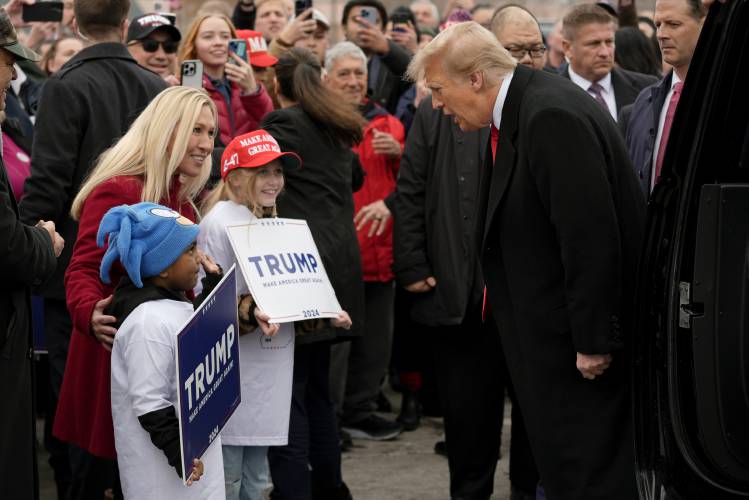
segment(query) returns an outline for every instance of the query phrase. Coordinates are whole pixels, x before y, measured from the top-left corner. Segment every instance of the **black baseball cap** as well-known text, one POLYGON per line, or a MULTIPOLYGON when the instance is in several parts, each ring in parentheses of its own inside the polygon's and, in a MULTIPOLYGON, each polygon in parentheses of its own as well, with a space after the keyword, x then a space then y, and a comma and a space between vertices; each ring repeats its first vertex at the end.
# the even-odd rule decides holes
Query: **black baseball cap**
POLYGON ((136 40, 141 40, 149 36, 150 34, 159 29, 167 32, 174 41, 181 41, 181 36, 180 31, 175 27, 167 17, 157 13, 150 13, 134 18, 131 22, 128 30, 127 39, 127 43, 136 40))

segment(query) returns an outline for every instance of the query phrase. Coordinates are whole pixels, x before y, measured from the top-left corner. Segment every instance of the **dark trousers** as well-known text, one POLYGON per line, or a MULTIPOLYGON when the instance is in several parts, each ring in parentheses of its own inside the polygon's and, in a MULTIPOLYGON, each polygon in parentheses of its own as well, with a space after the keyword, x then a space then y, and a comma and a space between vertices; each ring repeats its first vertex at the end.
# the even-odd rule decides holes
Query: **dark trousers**
MULTIPOLYGON (((437 327, 434 337, 438 389, 443 410, 450 476, 450 491, 452 500, 486 500, 491 496, 500 447, 505 395, 509 382, 499 335, 492 320, 481 322, 481 308, 475 308, 459 326, 437 327)), ((519 410, 513 404, 512 435, 510 458, 511 481, 514 487, 530 492, 534 492, 538 477, 519 410)))
POLYGON ((333 498, 333 493, 342 485, 341 460, 335 411, 329 389, 330 344, 325 342, 296 346, 288 445, 269 448, 268 457, 273 484, 272 499, 293 500, 304 500, 333 498))
POLYGON ((72 444, 69 447, 71 468, 73 475, 70 496, 70 500, 98 500, 104 498, 104 493, 108 488, 113 490, 115 500, 123 500, 117 462, 114 460, 110 460, 97 457, 72 444))
MULTIPOLYGON (((506 388, 512 403, 511 418, 511 430, 509 474, 511 484, 513 488, 530 495, 536 490, 539 480, 539 476, 531 448, 521 410, 514 393, 514 389, 508 372, 506 372, 506 388)), ((506 364, 503 357, 503 363, 506 369, 506 364)))
POLYGON ((396 374, 396 380, 402 390, 418 391, 423 414, 435 417, 442 417, 442 413, 437 392, 432 328, 415 322, 411 317, 411 307, 416 295, 398 286, 395 293, 393 346, 391 360, 392 374, 396 374))
POLYGON ((502 357, 499 335, 492 327, 492 322, 482 323, 480 311, 473 314, 469 313, 462 325, 439 327, 435 333, 435 352, 438 390, 443 411, 450 477, 450 492, 452 500, 488 500, 492 494, 495 471, 499 455, 504 404, 504 374, 499 361, 502 357))
POLYGON ((395 296, 394 282, 365 282, 366 315, 363 336, 350 342, 338 344, 333 347, 333 357, 331 369, 331 380, 332 392, 336 405, 340 409, 343 425, 354 424, 372 415, 375 411, 377 406, 376 402, 390 359, 393 335, 393 311, 395 296))
POLYGON ((68 445, 52 435, 53 424, 61 387, 72 330, 72 323, 64 300, 45 298, 44 303, 44 333, 48 352, 50 395, 47 407, 44 431, 44 445, 49 455, 49 464, 53 470, 58 494, 58 500, 69 499, 72 477, 68 445))

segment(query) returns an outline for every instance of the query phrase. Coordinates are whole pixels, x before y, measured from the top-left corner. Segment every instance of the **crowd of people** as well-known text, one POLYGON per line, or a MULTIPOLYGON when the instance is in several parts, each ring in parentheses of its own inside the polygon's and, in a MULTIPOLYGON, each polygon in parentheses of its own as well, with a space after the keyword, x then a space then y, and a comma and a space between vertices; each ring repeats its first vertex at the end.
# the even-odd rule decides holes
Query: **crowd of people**
POLYGON ((298 11, 290 0, 239 0, 232 11, 225 2, 208 1, 183 25, 167 13, 151 12, 130 19, 130 0, 65 0, 61 22, 26 23, 21 16, 26 0, 10 0, 0 12, 0 70, 3 167, 0 171, 0 261, 6 277, 0 291, 0 373, 9 403, 0 414, 0 468, 11 479, 0 482, 0 498, 23 499, 38 497, 35 417, 44 416, 44 441, 60 499, 143 498, 262 499, 272 485, 270 499, 352 499, 341 471, 341 456, 356 439, 391 440, 419 427, 422 415, 443 416, 446 436, 434 449, 448 459, 452 500, 486 500, 492 496, 506 400, 512 401, 510 475, 513 500, 632 500, 636 495, 628 373, 632 293, 648 195, 660 179, 671 125, 708 7, 699 0, 656 0, 654 12, 638 12, 634 2, 573 4, 547 34, 532 11, 518 4, 449 0, 442 11, 430 0, 417 0, 389 11, 380 0, 348 0, 339 19, 343 40, 331 40, 332 19, 314 6, 298 11), (181 470, 173 347, 178 328, 236 260, 225 227, 270 217, 306 219, 343 312, 335 318, 276 324, 257 305, 242 278, 237 286, 242 402, 218 438, 191 471, 181 470), (43 303, 32 319, 43 327, 48 377, 34 377, 31 293, 43 303), (200 88, 181 84, 184 61, 201 62, 200 88), (401 393, 400 414, 391 418, 384 382, 401 393), (292 351, 257 348, 263 337, 294 346, 292 351), (247 59, 229 50, 236 39, 246 41, 247 59), (36 391, 50 394, 44 408, 35 408, 36 391))

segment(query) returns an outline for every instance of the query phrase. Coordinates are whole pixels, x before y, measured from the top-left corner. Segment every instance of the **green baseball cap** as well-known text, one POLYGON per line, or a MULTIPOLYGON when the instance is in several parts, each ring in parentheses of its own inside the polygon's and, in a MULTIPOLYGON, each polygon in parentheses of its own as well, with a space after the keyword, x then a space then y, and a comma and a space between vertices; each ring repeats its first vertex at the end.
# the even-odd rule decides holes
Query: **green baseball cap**
POLYGON ((17 58, 23 60, 38 61, 42 58, 37 53, 25 46, 19 43, 16 31, 4 9, 0 7, 0 48, 3 48, 14 54, 17 58))

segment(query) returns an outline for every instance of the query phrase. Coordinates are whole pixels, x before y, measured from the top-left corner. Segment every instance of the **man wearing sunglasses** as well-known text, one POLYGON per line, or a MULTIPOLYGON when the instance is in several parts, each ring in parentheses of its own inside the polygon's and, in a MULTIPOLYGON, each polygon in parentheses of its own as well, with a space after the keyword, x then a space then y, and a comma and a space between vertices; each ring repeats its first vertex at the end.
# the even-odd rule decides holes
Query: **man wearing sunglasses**
POLYGON ((158 74, 170 83, 178 83, 175 76, 177 51, 181 37, 179 30, 164 16, 152 13, 143 15, 134 19, 129 26, 127 38, 127 48, 134 59, 142 66, 158 74))

